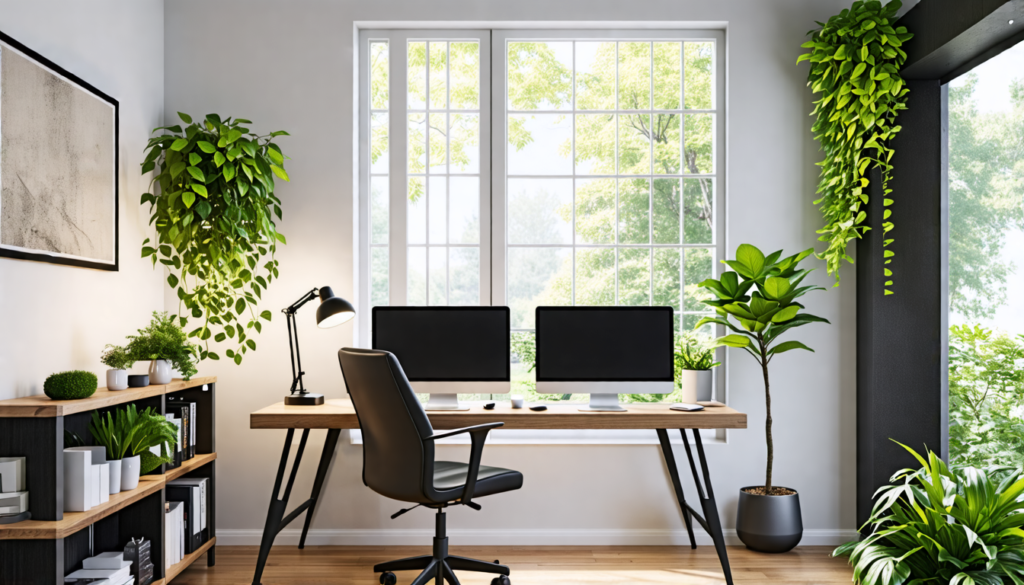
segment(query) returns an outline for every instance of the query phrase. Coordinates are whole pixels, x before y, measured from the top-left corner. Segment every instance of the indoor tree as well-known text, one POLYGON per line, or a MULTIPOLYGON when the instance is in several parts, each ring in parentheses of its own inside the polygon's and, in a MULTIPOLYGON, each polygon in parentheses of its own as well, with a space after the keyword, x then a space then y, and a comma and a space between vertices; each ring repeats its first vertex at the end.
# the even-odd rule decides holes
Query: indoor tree
POLYGON ((766 255, 751 244, 742 244, 737 248, 735 260, 723 260, 732 270, 724 272, 719 279, 706 279, 698 285, 710 291, 715 298, 702 301, 715 309, 717 316, 702 319, 697 326, 712 323, 724 326, 733 332, 717 340, 717 345, 744 349, 760 364, 763 376, 766 404, 766 432, 767 459, 764 495, 780 495, 787 493, 778 488, 773 491, 772 478, 774 452, 769 375, 769 365, 776 355, 795 349, 813 350, 797 340, 779 341, 780 336, 790 330, 814 322, 829 323, 826 319, 802 311, 805 307, 795 300, 812 290, 825 290, 820 287, 811 285, 799 286, 812 269, 799 269, 798 263, 813 253, 813 248, 782 259, 782 250, 766 255))

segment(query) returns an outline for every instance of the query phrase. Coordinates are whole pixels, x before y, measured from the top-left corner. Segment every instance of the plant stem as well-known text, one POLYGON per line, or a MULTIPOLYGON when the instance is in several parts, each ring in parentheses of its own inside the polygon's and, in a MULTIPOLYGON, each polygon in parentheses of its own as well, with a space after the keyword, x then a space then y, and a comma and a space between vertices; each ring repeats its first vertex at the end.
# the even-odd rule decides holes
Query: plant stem
POLYGON ((771 495, 772 487, 773 456, 774 452, 772 429, 771 401, 769 380, 767 348, 762 335, 758 332, 758 340, 760 348, 762 369, 765 387, 766 409, 766 420, 765 427, 767 451, 767 456, 765 489, 766 495, 771 495))

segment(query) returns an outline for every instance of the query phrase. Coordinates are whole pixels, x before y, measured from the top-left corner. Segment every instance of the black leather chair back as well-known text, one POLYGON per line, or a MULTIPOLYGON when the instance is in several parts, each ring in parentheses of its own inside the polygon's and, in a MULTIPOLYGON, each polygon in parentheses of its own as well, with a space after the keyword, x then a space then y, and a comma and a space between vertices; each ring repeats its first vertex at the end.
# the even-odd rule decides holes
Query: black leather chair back
POLYGON ((422 440, 434 432, 427 416, 396 357, 388 351, 344 348, 337 353, 345 381, 358 417, 363 439, 363 483, 384 496, 407 502, 428 502, 424 489, 432 482, 434 462, 434 442, 422 440))

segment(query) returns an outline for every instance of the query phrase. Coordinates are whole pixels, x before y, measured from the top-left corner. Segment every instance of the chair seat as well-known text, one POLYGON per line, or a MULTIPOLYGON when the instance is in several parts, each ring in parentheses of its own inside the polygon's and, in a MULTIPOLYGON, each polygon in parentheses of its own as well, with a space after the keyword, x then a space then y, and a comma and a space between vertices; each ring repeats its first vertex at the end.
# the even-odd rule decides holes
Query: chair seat
MULTIPOLYGON (((474 498, 520 489, 523 484, 523 475, 517 471, 496 467, 481 465, 473 494, 474 498)), ((434 488, 440 496, 450 501, 460 497, 465 485, 468 473, 468 464, 464 463, 448 461, 435 461, 433 479, 434 488)))

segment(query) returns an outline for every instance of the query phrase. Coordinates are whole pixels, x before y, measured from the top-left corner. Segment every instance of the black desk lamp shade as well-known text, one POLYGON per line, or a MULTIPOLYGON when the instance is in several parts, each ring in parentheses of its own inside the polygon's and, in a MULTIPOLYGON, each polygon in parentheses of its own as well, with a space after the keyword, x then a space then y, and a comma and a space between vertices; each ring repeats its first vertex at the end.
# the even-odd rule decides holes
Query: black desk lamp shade
POLYGON ((335 296, 331 288, 325 287, 315 288, 305 294, 293 304, 281 311, 287 315, 287 320, 293 377, 290 393, 285 399, 285 405, 317 405, 325 403, 323 395, 310 393, 304 388, 301 360, 299 349, 297 324, 295 316, 299 308, 319 295, 320 303, 316 313, 318 326, 323 329, 333 327, 344 323, 352 319, 356 312, 354 307, 346 300, 335 296))

